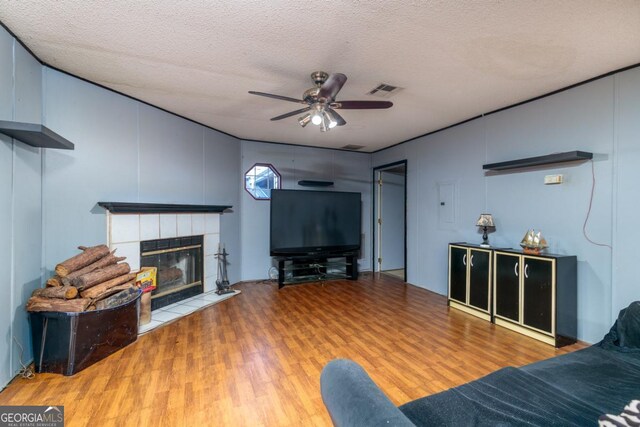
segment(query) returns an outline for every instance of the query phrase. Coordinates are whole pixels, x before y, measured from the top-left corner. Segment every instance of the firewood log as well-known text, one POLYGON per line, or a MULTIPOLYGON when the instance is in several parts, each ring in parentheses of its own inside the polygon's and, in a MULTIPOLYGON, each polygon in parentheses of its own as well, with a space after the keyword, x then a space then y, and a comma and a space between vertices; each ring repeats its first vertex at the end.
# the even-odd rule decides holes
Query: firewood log
POLYGON ((130 281, 135 280, 136 276, 135 272, 130 274, 126 274, 107 281, 80 292, 82 298, 90 298, 94 299, 105 291, 113 287, 130 281))
POLYGON ((65 277, 72 272, 80 269, 96 261, 110 253, 109 248, 105 245, 98 245, 98 246, 87 248, 81 247, 83 252, 56 265, 55 270, 56 274, 61 277, 65 277))
POLYGON ((91 304, 91 300, 82 298, 76 299, 66 300, 54 298, 45 298, 34 296, 29 299, 26 306, 26 310, 30 312, 82 312, 91 304))
POLYGON ((111 253, 91 264, 73 272, 61 279, 64 284, 73 284, 73 281, 79 277, 85 274, 101 268, 104 268, 117 263, 126 259, 126 257, 116 257, 111 251, 111 253))
POLYGON ((60 277, 56 275, 47 280, 46 285, 48 287, 59 287, 63 285, 60 277))
MULTIPOLYGON (((107 298, 102 299, 96 302, 96 306, 97 310, 111 308, 125 303, 131 300, 137 292, 137 290, 133 290, 134 286, 134 282, 123 285, 116 287, 119 288, 123 286, 127 286, 126 288, 115 293, 107 298)), ((116 288, 112 288, 112 290, 116 288)))
POLYGON ((40 288, 33 291, 32 296, 46 298, 72 299, 78 295, 78 291, 75 287, 66 285, 68 286, 40 288))
POLYGON ((130 273, 130 267, 128 263, 119 263, 121 264, 116 264, 92 271, 76 278, 70 282, 80 290, 85 290, 99 284, 109 280, 130 273))
POLYGON ((183 275, 184 274, 182 270, 176 267, 170 267, 172 268, 163 269, 158 272, 160 279, 163 283, 169 283, 177 280, 182 279, 183 275))

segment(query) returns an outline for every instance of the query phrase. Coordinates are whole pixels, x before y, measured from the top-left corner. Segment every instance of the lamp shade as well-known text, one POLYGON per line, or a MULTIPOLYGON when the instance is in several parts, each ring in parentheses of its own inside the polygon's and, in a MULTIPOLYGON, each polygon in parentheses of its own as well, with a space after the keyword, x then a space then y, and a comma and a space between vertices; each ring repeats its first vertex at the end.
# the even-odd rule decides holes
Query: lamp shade
POLYGON ((478 220, 477 221, 476 226, 483 227, 495 227, 493 219, 491 214, 481 214, 478 220))

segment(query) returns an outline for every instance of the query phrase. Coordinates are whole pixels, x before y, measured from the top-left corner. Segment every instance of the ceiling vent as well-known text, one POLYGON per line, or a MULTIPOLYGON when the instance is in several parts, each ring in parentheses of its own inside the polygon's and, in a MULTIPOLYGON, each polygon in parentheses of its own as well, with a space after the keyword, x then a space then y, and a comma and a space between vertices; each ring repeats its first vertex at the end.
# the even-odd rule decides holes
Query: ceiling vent
POLYGON ((356 145, 350 144, 342 147, 340 148, 347 150, 359 150, 365 147, 362 145, 356 145))
POLYGON ((388 98, 403 89, 403 88, 383 83, 380 84, 367 93, 370 95, 383 98, 388 98))

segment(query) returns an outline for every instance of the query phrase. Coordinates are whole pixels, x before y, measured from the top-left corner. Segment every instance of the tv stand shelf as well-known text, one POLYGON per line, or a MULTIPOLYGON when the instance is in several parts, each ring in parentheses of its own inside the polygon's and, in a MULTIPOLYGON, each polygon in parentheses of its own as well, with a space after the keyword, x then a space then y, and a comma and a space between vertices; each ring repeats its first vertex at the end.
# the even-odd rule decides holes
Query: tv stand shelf
POLYGON ((285 285, 324 280, 343 279, 356 280, 358 276, 357 253, 345 253, 343 254, 327 254, 321 255, 317 254, 301 256, 279 257, 273 258, 277 261, 278 277, 278 284, 280 289, 285 285))

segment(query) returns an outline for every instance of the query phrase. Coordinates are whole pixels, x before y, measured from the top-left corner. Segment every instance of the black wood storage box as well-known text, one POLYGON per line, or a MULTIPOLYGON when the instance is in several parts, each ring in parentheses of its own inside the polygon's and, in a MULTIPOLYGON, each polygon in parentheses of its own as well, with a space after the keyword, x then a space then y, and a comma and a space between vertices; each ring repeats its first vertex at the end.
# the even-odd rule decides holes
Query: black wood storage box
POLYGON ((130 301, 119 306, 107 309, 75 313, 53 312, 30 312, 30 317, 35 368, 37 372, 59 373, 67 376, 72 375, 88 367, 133 342, 137 340, 138 330, 138 323, 139 303, 141 290, 137 295, 130 301))

